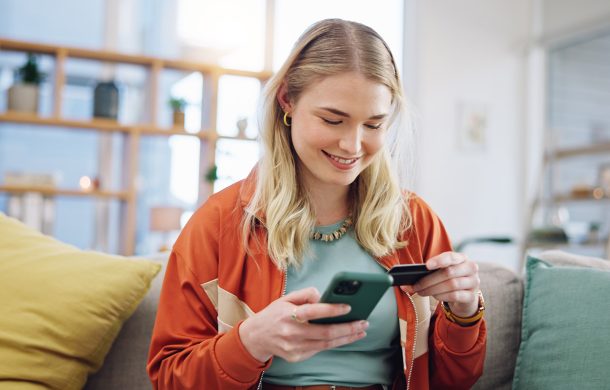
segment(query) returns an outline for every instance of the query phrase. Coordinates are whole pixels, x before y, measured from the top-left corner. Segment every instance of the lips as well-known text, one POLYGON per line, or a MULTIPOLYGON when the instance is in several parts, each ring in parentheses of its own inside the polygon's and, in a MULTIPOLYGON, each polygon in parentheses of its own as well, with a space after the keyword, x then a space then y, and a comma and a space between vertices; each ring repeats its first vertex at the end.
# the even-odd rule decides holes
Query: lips
POLYGON ((360 159, 360 157, 350 158, 346 158, 334 155, 331 154, 324 151, 323 152, 330 161, 337 167, 341 169, 348 169, 354 166, 356 162, 360 159))

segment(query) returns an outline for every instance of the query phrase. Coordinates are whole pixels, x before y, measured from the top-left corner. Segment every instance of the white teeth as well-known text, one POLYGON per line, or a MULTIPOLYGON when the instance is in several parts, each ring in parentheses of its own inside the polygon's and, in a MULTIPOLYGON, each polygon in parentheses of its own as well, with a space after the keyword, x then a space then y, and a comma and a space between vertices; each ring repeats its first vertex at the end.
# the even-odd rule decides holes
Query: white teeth
POLYGON ((334 160, 340 163, 348 165, 351 164, 357 160, 358 159, 343 159, 329 154, 329 158, 330 157, 334 160))

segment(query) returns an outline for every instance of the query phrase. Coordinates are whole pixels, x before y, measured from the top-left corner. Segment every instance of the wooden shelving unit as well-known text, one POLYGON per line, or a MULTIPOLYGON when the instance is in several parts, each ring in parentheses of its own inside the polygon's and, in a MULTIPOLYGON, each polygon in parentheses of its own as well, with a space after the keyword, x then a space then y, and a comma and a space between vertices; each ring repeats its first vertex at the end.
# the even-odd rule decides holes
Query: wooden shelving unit
MULTIPOLYGON (((539 209, 551 210, 552 208, 562 204, 591 204, 595 207, 599 207, 610 202, 610 194, 603 192, 600 187, 598 197, 594 196, 593 187, 590 194, 577 195, 570 193, 554 193, 555 187, 552 176, 558 162, 570 159, 576 159, 584 157, 610 154, 610 143, 601 143, 585 146, 570 148, 556 148, 552 146, 548 146, 545 155, 543 168, 546 173, 546 184, 543 188, 543 193, 539 194, 538 198, 534 200, 530 212, 530 224, 534 212, 539 209)), ((524 247, 524 252, 529 249, 533 248, 540 249, 558 249, 569 250, 590 249, 602 249, 608 259, 610 259, 610 237, 601 237, 599 242, 586 242, 578 243, 538 241, 527 238, 524 247)), ((552 133, 552 129, 547 131, 552 133)))
POLYGON ((44 196, 70 196, 93 197, 115 199, 126 201, 129 199, 130 194, 126 192, 121 192, 98 190, 86 191, 78 189, 59 189, 50 187, 38 186, 27 186, 5 185, 0 185, 0 192, 21 193, 34 192, 42 194, 44 196))
MULTIPOLYGON (((97 119, 88 120, 88 121, 64 119, 51 117, 42 117, 31 114, 10 111, 0 114, 0 122, 40 125, 42 129, 45 126, 52 126, 70 129, 81 130, 90 130, 101 132, 141 133, 143 135, 155 135, 166 136, 179 135, 190 136, 206 140, 214 140, 214 132, 210 130, 203 130, 196 133, 186 132, 185 130, 177 128, 161 128, 146 124, 125 125, 113 120, 97 119)), ((226 137, 229 138, 238 138, 236 137, 226 137)))
POLYGON ((557 203, 572 202, 610 202, 610 197, 595 198, 592 196, 585 197, 569 195, 557 195, 553 197, 553 201, 557 203))
MULTIPOLYGON (((0 113, 0 122, 36 125, 43 131, 50 126, 79 131, 93 131, 103 133, 122 133, 125 137, 123 156, 127 167, 121 191, 108 191, 104 190, 86 191, 74 189, 58 189, 45 187, 0 185, 0 192, 18 193, 35 192, 47 196, 77 196, 121 200, 121 212, 120 253, 127 255, 133 255, 135 247, 137 191, 135 182, 138 170, 139 144, 141 137, 152 136, 162 136, 167 137, 176 135, 193 137, 201 141, 199 164, 199 171, 204 172, 215 163, 216 142, 219 138, 251 140, 250 138, 218 136, 217 131, 218 83, 221 76, 229 75, 256 78, 263 83, 272 76, 270 71, 257 72, 223 68, 215 65, 177 60, 127 54, 102 50, 93 50, 20 41, 0 38, 0 51, 29 52, 53 56, 55 60, 52 115, 48 117, 12 112, 0 113), (125 124, 106 119, 76 120, 62 118, 62 97, 66 79, 65 66, 68 59, 84 59, 114 64, 128 64, 144 66, 149 74, 149 96, 146 110, 148 122, 139 124, 125 124), (159 94, 159 82, 163 70, 176 70, 201 73, 204 80, 206 101, 201 129, 195 133, 187 132, 178 128, 162 128, 157 125, 157 105, 159 94)), ((199 183, 199 201, 203 201, 212 190, 210 183, 203 181, 199 183)))
POLYGON ((56 117, 41 117, 33 114, 8 111, 4 113, 0 114, 0 122, 8 122, 24 124, 30 124, 44 126, 54 126, 79 130, 80 129, 88 129, 97 131, 120 132, 129 132, 129 127, 112 120, 97 119, 93 119, 89 121, 83 121, 64 119, 56 117))
POLYGON ((574 148, 570 148, 558 149, 552 152, 547 153, 546 160, 561 159, 571 157, 591 155, 607 153, 610 153, 610 143, 603 143, 599 144, 574 148))

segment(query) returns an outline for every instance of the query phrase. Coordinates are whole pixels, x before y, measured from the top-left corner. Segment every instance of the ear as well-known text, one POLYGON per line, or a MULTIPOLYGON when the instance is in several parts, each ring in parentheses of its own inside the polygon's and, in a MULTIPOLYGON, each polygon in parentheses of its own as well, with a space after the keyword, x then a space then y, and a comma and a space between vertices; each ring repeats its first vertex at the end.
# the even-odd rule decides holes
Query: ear
POLYGON ((286 112, 290 113, 292 110, 292 104, 290 99, 288 95, 288 91, 286 82, 284 81, 281 85, 278 91, 277 95, 277 99, 280 106, 284 112, 286 112))

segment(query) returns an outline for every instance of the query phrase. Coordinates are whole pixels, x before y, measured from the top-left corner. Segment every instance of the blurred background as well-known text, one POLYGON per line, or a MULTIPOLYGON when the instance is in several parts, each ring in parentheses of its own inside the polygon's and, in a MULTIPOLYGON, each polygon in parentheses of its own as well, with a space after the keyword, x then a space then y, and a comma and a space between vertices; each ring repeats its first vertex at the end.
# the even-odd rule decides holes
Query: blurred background
POLYGON ((456 245, 477 260, 497 262, 518 270, 525 252, 553 248, 608 258, 610 207, 610 3, 606 0, 463 0, 378 0, 374 2, 358 0, 52 0, 0 0, 0 210, 52 236, 82 248, 140 256, 168 248, 194 210, 211 194, 246 176, 258 158, 257 107, 261 86, 282 63, 300 33, 318 19, 337 17, 365 23, 378 31, 389 44, 397 60, 417 125, 416 171, 411 173, 414 189, 439 213, 456 245))

